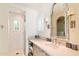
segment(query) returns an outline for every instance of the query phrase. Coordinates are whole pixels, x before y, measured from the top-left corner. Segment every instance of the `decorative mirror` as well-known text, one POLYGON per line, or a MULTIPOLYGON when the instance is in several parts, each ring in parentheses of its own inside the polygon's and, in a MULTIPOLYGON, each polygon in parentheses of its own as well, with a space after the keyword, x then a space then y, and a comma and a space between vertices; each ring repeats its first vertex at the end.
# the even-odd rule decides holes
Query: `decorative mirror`
POLYGON ((76 26, 75 20, 73 20, 72 22, 71 20, 70 26, 71 28, 75 28, 76 26))
POLYGON ((65 34, 65 17, 64 16, 60 16, 57 20, 57 36, 63 36, 64 38, 65 34))
POLYGON ((67 4, 64 4, 58 3, 54 5, 53 6, 51 20, 51 28, 52 26, 51 31, 51 36, 53 37, 57 37, 64 38, 68 39, 69 35, 68 28, 69 30, 69 26, 68 23, 69 25, 68 21, 69 22, 67 14, 68 9, 67 6, 68 8, 67 4))

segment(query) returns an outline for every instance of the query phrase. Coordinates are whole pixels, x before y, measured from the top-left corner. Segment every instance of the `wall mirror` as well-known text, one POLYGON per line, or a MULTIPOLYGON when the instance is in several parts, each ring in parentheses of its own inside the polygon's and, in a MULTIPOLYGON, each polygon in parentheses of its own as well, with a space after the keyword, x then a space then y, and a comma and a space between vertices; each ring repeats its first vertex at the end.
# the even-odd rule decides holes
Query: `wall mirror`
POLYGON ((68 23, 67 10, 68 12, 67 4, 62 4, 64 3, 60 4, 62 3, 55 3, 57 4, 53 5, 52 11, 51 22, 51 35, 52 37, 56 37, 68 39, 69 33, 68 35, 68 30, 69 26, 68 23))
POLYGON ((60 16, 57 20, 57 27, 56 25, 57 29, 57 36, 63 36, 64 38, 65 34, 65 17, 64 16, 60 16))

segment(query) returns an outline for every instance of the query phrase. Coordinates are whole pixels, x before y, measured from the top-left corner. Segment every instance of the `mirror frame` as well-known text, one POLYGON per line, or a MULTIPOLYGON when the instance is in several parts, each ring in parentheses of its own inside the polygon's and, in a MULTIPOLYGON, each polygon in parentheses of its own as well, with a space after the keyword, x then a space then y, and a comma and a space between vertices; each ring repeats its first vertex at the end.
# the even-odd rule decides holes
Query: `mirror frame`
MULTIPOLYGON (((69 10, 68 5, 67 3, 63 3, 64 7, 63 5, 64 8, 63 8, 65 15, 65 39, 69 40, 69 16, 67 15, 69 10)), ((55 5, 57 5, 57 3, 55 3, 52 5, 52 9, 51 20, 51 37, 53 37, 53 29, 52 22, 54 15, 53 17, 54 9, 55 5)), ((56 36, 57 36, 57 35, 56 34, 56 36)))

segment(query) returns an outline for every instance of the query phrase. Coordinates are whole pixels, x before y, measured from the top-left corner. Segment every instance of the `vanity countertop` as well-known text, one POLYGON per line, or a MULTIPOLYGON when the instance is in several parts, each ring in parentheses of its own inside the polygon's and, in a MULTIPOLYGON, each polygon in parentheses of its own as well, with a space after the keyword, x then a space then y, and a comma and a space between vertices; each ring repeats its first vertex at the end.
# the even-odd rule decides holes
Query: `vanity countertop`
POLYGON ((41 49, 46 53, 51 56, 79 56, 79 51, 76 51, 66 47, 62 45, 56 46, 51 42, 49 42, 43 39, 32 39, 34 38, 30 39, 30 41, 41 49))

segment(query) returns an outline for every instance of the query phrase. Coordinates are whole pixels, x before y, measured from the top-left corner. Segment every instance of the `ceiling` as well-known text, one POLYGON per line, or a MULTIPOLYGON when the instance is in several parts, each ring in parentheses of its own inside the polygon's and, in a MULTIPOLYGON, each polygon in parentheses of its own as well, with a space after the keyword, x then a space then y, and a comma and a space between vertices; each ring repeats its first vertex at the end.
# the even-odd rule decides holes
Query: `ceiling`
POLYGON ((25 8, 25 9, 28 8, 42 12, 50 13, 49 12, 51 11, 52 5, 54 3, 14 3, 14 5, 16 5, 20 7, 25 8))

